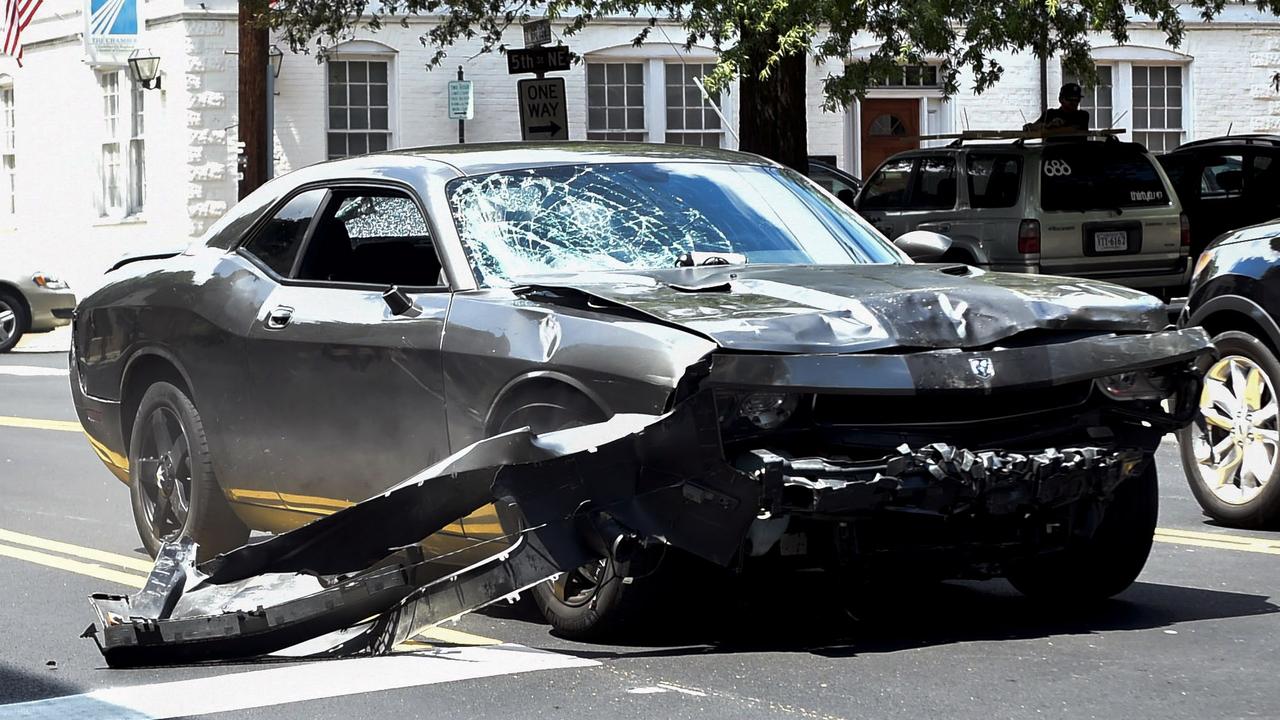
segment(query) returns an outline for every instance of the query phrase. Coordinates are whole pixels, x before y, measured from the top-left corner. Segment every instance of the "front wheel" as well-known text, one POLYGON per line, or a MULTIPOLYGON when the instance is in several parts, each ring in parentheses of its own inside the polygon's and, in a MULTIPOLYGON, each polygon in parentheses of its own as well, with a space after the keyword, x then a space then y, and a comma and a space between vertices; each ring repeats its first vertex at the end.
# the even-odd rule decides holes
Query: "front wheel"
POLYGON ((245 544, 250 531, 233 513, 214 474, 202 420, 194 404, 183 390, 167 382, 157 382, 148 388, 139 405, 132 429, 129 451, 130 480, 133 515, 143 546, 154 557, 163 544, 182 536, 192 537, 198 544, 200 561, 245 544))
POLYGON ((1103 510, 1103 516, 1092 537, 1073 541, 1066 549, 1030 560, 1008 572, 1008 579, 1014 587, 1027 596, 1057 603, 1085 602, 1105 599, 1124 591, 1135 581, 1145 564, 1152 546, 1158 511, 1158 483, 1154 459, 1149 459, 1142 474, 1125 480, 1114 491, 1112 500, 1103 510))
POLYGON ((1213 338, 1221 358, 1206 372, 1197 419, 1178 434, 1182 464, 1192 492, 1206 514, 1221 523, 1235 527, 1260 528, 1273 525, 1280 517, 1280 423, 1276 388, 1280 381, 1280 363, 1273 352, 1258 339, 1244 332, 1228 331, 1213 338))

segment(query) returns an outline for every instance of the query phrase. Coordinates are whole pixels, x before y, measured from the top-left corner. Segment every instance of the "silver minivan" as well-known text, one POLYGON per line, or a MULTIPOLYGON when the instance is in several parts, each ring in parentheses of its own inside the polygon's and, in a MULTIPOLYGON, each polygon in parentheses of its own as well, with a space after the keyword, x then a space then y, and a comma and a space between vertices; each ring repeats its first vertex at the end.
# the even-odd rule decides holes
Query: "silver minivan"
POLYGON ((949 236, 954 244, 945 259, 1000 271, 1075 276, 1107 280, 1168 297, 1183 294, 1189 281, 1190 230, 1177 197, 1158 163, 1141 145, 1112 139, 1059 138, 1042 141, 959 142, 947 147, 904 152, 887 159, 869 179, 854 203, 857 210, 890 239, 914 230, 928 230, 949 236))

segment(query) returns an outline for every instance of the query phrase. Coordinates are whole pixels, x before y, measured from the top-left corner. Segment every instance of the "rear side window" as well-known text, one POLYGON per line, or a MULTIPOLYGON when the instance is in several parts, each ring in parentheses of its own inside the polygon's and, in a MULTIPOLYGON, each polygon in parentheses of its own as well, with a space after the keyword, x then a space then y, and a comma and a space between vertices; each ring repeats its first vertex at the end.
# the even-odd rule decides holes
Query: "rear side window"
POLYGON ((1232 155, 1228 156, 1217 156, 1208 158, 1200 175, 1200 198, 1218 198, 1237 197, 1242 194, 1244 183, 1244 160, 1242 155, 1232 155))
POLYGON ((897 209, 905 206, 914 161, 909 158, 887 162, 878 170, 867 184, 859 203, 859 209, 897 209))
POLYGON ((1017 204, 1021 184, 1022 161, 1018 155, 969 154, 967 160, 967 178, 971 208, 1009 208, 1017 204))
POLYGON ((955 158, 950 156, 937 156, 920 158, 908 203, 909 209, 917 210, 932 209, 950 209, 955 207, 956 197, 955 158))
POLYGON ((1246 187, 1246 193, 1255 199, 1274 204, 1280 195, 1280 161, 1269 155, 1258 154, 1252 158, 1252 174, 1249 178, 1246 187))
POLYGON ((308 228, 327 191, 321 188, 301 193, 288 202, 264 225, 243 248, 282 277, 288 277, 304 240, 308 228))
POLYGON ((1137 145, 1108 142, 1073 142, 1046 145, 1040 165, 1041 185, 1041 207, 1047 211, 1083 211, 1138 207, 1166 206, 1172 201, 1151 159, 1137 145))

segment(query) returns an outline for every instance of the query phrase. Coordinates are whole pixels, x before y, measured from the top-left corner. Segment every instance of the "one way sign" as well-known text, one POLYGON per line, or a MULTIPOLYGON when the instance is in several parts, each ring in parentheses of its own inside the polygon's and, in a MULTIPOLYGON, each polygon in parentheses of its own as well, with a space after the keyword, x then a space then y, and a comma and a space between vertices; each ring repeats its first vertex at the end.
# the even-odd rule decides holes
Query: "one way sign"
POLYGON ((563 77, 552 78, 526 79, 518 81, 518 90, 522 140, 568 140, 567 110, 565 96, 565 83, 563 77))

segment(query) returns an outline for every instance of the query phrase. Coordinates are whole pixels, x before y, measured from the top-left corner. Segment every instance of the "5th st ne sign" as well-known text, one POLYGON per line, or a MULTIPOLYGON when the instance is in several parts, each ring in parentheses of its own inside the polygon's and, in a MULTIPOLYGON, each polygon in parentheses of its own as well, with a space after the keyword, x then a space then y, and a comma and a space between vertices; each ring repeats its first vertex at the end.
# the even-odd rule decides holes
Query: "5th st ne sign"
POLYGON ((517 82, 520 109, 522 140, 568 140, 567 109, 565 99, 565 83, 563 77, 540 79, 524 79, 517 82))

